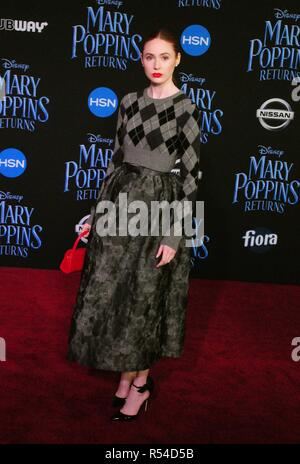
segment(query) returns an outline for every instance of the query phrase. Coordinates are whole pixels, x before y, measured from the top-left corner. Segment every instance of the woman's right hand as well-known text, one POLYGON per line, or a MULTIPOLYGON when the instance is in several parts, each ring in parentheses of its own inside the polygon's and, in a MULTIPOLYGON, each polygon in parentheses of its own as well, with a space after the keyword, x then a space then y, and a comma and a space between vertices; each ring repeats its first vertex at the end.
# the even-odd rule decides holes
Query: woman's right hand
POLYGON ((82 232, 84 232, 86 230, 89 232, 83 236, 85 237, 88 237, 90 232, 91 226, 90 224, 86 223, 84 223, 82 227, 81 233, 82 232))

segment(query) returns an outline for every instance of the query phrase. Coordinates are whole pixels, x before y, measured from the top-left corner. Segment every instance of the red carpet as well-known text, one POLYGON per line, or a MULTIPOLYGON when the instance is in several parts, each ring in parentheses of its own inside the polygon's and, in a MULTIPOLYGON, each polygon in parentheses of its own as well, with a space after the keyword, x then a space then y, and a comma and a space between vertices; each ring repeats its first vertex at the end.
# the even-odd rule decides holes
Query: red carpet
POLYGON ((66 361, 66 348, 70 319, 79 281, 79 273, 64 276, 60 271, 18 268, 1 268, 2 290, 0 300, 0 336, 6 340, 6 361, 1 362, 1 426, 0 440, 2 444, 27 443, 162 443, 297 443, 300 435, 300 364, 291 359, 292 339, 300 335, 300 288, 296 286, 222 281, 191 280, 184 355, 178 359, 164 358, 153 366, 151 373, 157 388, 157 397, 149 403, 148 412, 141 411, 138 421, 128 424, 111 422, 111 397, 117 387, 119 373, 92 370, 66 361))

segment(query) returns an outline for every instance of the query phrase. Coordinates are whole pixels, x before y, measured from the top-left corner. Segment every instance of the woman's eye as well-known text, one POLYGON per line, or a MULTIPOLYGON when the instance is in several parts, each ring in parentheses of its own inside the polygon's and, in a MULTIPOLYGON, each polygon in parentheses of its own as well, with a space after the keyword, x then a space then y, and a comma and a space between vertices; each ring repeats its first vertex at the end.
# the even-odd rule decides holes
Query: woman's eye
MULTIPOLYGON (((163 60, 168 60, 169 58, 170 57, 167 56, 163 57, 163 60)), ((153 59, 151 58, 153 57, 149 56, 145 58, 147 59, 145 60, 148 60, 153 59)))

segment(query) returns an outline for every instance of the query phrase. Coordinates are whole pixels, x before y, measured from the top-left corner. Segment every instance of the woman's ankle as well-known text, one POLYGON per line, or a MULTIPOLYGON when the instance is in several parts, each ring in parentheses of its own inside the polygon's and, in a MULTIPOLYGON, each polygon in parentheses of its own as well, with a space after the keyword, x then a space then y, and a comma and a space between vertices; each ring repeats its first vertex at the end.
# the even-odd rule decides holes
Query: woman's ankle
POLYGON ((132 382, 135 378, 137 374, 137 372, 130 372, 132 373, 127 372, 126 373, 122 373, 120 378, 120 382, 121 380, 125 380, 129 382, 132 382))
POLYGON ((117 390, 115 394, 117 396, 121 397, 125 397, 128 395, 130 388, 132 382, 130 380, 122 379, 121 379, 117 390))
POLYGON ((142 386, 147 383, 147 378, 148 376, 143 375, 141 376, 137 376, 134 380, 134 385, 138 386, 142 386))

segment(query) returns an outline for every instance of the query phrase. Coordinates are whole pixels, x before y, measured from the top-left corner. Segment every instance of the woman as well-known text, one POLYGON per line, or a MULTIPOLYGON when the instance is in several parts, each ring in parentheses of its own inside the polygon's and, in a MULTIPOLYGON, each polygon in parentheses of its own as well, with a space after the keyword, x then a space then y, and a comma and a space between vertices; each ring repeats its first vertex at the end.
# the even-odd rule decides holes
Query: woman
MULTIPOLYGON (((188 298, 188 287, 191 258, 190 253, 191 248, 186 246, 184 237, 174 233, 175 220, 172 216, 170 233, 156 236, 98 236, 97 221, 102 215, 94 205, 89 219, 84 226, 89 232, 85 261, 70 330, 68 359, 94 368, 121 372, 120 382, 113 398, 113 405, 122 407, 111 419, 128 421, 136 418, 142 404, 147 402, 155 384, 149 374, 150 367, 161 357, 181 357, 185 335, 185 314, 188 298)), ((132 200, 142 200, 149 206, 152 201, 192 200, 193 209, 196 200, 199 171, 200 137, 200 110, 173 82, 173 71, 180 61, 181 56, 176 39, 168 30, 160 29, 145 40, 141 56, 141 61, 150 84, 148 88, 127 94, 121 99, 118 116, 114 152, 107 169, 107 175, 100 189, 97 201, 108 200, 115 202, 117 217, 121 211, 118 194, 126 192, 128 205, 132 200)))

